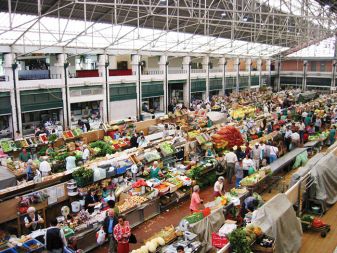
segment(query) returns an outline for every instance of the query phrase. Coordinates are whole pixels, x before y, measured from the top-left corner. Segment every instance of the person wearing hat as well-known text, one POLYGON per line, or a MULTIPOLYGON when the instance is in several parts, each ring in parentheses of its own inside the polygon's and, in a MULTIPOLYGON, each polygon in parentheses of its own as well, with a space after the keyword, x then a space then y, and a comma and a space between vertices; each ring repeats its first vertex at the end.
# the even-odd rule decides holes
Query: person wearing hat
POLYGON ((222 176, 221 175, 215 183, 214 186, 214 194, 213 192, 214 197, 216 197, 223 196, 224 194, 224 177, 222 176))
POLYGON ((51 171, 51 167, 48 161, 48 157, 46 156, 42 157, 43 161, 40 163, 39 170, 41 173, 42 177, 48 176, 51 171))
POLYGON ((83 150, 82 159, 84 163, 89 160, 90 156, 90 152, 87 145, 85 143, 83 146, 83 150))
POLYGON ((27 209, 27 215, 24 219, 25 227, 29 230, 29 234, 30 233, 37 230, 42 228, 42 224, 44 224, 44 221, 42 217, 38 214, 37 213, 35 207, 32 207, 32 206, 27 209))

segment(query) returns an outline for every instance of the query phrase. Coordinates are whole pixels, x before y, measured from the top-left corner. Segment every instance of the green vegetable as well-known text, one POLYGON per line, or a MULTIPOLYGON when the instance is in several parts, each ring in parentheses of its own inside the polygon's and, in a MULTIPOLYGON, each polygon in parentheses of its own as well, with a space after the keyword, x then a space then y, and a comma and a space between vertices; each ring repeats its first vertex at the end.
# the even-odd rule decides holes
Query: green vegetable
POLYGON ((250 240, 248 240, 246 232, 244 229, 245 228, 238 228, 228 235, 228 238, 230 242, 232 250, 233 253, 251 253, 250 240))
POLYGON ((90 147, 94 149, 97 148, 101 149, 100 150, 96 149, 97 151, 96 156, 105 156, 107 154, 113 154, 115 151, 111 145, 103 141, 97 141, 92 143, 91 142, 90 147))
POLYGON ((92 169, 86 169, 83 167, 81 167, 73 172, 72 175, 76 182, 79 187, 82 187, 87 185, 93 182, 93 177, 94 173, 92 169))
POLYGON ((58 138, 56 134, 51 134, 48 138, 48 140, 49 142, 53 142, 57 140, 57 138, 58 138))
POLYGON ((41 147, 42 148, 38 151, 38 155, 40 156, 44 156, 48 147, 46 146, 45 146, 41 147))

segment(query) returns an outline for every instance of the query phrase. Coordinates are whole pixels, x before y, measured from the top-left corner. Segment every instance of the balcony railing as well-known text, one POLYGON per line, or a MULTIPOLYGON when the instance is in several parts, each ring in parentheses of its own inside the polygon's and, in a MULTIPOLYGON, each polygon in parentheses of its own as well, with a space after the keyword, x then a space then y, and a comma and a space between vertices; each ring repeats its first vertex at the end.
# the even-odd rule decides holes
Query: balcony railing
POLYGON ((191 69, 191 73, 206 73, 206 70, 204 69, 191 69))
POLYGON ((209 69, 209 73, 221 73, 224 71, 221 69, 209 69))
POLYGON ((72 78, 78 78, 95 77, 99 77, 99 71, 97 70, 76 70, 76 73, 69 73, 69 77, 72 78))
POLYGON ((144 70, 142 73, 142 75, 162 75, 165 73, 161 70, 144 70))
POLYGON ((22 70, 18 72, 18 79, 21 80, 32 80, 49 79, 61 79, 63 75, 59 74, 51 74, 49 70, 22 70))
POLYGON ((168 74, 186 74, 187 72, 187 70, 183 69, 168 69, 168 74))

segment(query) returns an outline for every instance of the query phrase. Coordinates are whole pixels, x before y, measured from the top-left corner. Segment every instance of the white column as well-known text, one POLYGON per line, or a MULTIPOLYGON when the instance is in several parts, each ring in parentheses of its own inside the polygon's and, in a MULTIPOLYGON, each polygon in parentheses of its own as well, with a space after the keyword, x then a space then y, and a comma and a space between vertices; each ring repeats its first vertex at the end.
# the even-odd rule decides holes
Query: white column
POLYGON ((248 90, 252 89, 251 88, 251 77, 252 63, 252 59, 246 59, 246 68, 249 73, 248 84, 248 90))
POLYGON ((332 65, 332 74, 331 87, 331 91, 332 93, 336 92, 336 81, 337 73, 337 69, 336 64, 337 66, 337 60, 333 60, 332 65))
POLYGON ((186 84, 184 85, 183 92, 184 102, 185 106, 189 108, 190 107, 191 97, 191 66, 191 58, 190 56, 186 56, 182 58, 184 59, 183 60, 182 65, 183 65, 183 69, 187 71, 187 76, 188 76, 186 84))
POLYGON ((20 98, 19 86, 18 77, 18 68, 13 69, 13 64, 15 64, 15 61, 16 55, 12 53, 7 53, 9 54, 4 54, 4 74, 8 77, 10 89, 10 98, 12 111, 13 129, 13 135, 16 131, 20 131, 22 134, 22 126, 21 113, 20 98), (13 71, 15 71, 15 75, 16 89, 14 87, 14 80, 13 71))
POLYGON ((261 87, 262 77, 262 59, 258 59, 257 62, 257 69, 259 73, 259 87, 261 87))
POLYGON ((102 79, 103 87, 103 107, 102 105, 103 111, 103 121, 108 122, 108 108, 109 106, 107 98, 109 93, 109 91, 107 88, 106 78, 107 76, 106 65, 108 61, 108 58, 106 54, 101 54, 103 55, 98 55, 97 68, 98 66, 99 75, 102 79))
POLYGON ((308 61, 306 60, 304 60, 303 65, 303 76, 302 87, 302 91, 306 91, 307 87, 306 85, 307 79, 307 71, 308 61))
POLYGON ((281 66, 281 62, 282 61, 278 60, 275 62, 276 74, 276 79, 277 91, 280 91, 280 76, 281 66))
POLYGON ((107 68, 112 69, 117 69, 117 56, 115 55, 109 55, 108 57, 109 67, 107 68))
POLYGON ((167 74, 168 76, 167 70, 168 62, 168 58, 166 55, 162 55, 161 57, 160 55, 160 59, 158 63, 159 65, 159 70, 162 71, 164 77, 163 86, 164 96, 163 103, 164 113, 167 113, 168 99, 168 81, 167 74))
POLYGON ((268 59, 266 62, 266 69, 268 72, 268 76, 269 86, 272 86, 271 81, 271 59, 268 59))
POLYGON ((137 118, 140 119, 140 117, 142 110, 141 106, 142 96, 141 91, 142 93, 141 85, 140 72, 140 68, 139 66, 141 57, 139 56, 141 55, 132 55, 132 60, 131 65, 132 63, 132 70, 134 74, 135 72, 137 79, 136 87, 137 97, 137 118))
POLYGON ((209 72, 209 66, 210 60, 209 56, 204 56, 202 60, 202 66, 205 71, 206 69, 206 90, 205 94, 206 100, 209 100, 210 98, 209 91, 210 87, 209 72))
POLYGON ((225 57, 223 57, 219 59, 219 64, 223 72, 222 77, 222 94, 220 95, 224 95, 225 94, 226 80, 226 66, 227 62, 225 57))
POLYGON ((236 78, 236 90, 238 93, 240 85, 239 81, 240 73, 239 74, 240 70, 240 58, 236 58, 235 60, 235 64, 236 78))

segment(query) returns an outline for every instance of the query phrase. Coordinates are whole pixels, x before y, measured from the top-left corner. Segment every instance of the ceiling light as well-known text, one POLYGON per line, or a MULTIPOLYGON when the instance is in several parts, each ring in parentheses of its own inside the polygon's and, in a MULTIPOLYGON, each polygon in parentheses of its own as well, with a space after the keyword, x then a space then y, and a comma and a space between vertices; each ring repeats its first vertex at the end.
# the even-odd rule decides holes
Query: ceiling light
POLYGON ((163 3, 167 1, 168 0, 160 0, 161 3, 163 3))
POLYGON ((330 5, 329 4, 325 4, 324 7, 324 9, 329 9, 330 7, 330 5))
POLYGON ((224 12, 220 15, 223 17, 227 16, 226 12, 224 12))
POLYGON ((249 21, 248 20, 248 17, 243 17, 242 21, 243 20, 245 22, 249 21))

